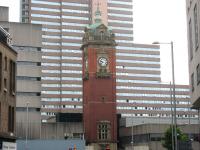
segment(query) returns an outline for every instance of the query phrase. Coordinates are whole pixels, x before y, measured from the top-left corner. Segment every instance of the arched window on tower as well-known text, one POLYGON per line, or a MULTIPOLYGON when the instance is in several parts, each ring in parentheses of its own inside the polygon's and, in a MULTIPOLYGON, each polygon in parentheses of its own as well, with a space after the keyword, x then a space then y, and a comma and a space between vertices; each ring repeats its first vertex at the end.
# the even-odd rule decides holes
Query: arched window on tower
POLYGON ((101 30, 100 35, 101 40, 105 39, 104 38, 104 32, 102 31, 101 30))

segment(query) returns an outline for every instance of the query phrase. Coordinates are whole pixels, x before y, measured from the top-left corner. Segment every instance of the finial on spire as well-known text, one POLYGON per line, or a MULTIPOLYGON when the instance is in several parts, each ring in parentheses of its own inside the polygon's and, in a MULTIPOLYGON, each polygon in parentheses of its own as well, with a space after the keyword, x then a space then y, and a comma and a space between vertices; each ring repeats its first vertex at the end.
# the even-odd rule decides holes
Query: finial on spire
POLYGON ((99 8, 100 2, 99 4, 99 0, 97 4, 97 9, 95 13, 95 23, 101 23, 102 22, 101 17, 101 12, 99 8))
POLYGON ((100 11, 99 7, 100 5, 99 0, 97 3, 97 11, 100 11))

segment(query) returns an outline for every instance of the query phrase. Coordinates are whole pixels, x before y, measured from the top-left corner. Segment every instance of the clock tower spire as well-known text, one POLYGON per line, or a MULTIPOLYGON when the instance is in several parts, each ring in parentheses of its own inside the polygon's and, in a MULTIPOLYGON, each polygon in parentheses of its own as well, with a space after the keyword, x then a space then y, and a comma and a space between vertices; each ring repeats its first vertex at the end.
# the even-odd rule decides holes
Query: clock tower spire
POLYGON ((102 25, 101 18, 101 13, 97 7, 95 22, 96 23, 92 24, 85 28, 85 32, 84 36, 82 40, 83 60, 83 113, 84 127, 85 137, 88 144, 94 146, 94 150, 106 150, 107 147, 111 150, 117 150, 117 124, 116 101, 116 52, 115 45, 116 47, 115 37, 111 29, 103 24, 102 25))

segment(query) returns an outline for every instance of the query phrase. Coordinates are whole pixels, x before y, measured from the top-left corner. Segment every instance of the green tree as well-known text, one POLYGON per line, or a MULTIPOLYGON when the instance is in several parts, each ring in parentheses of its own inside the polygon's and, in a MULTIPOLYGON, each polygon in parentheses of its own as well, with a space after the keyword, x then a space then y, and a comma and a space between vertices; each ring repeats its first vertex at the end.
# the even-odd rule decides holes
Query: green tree
MULTIPOLYGON (((163 146, 164 147, 168 150, 172 150, 172 126, 169 126, 171 127, 167 129, 164 135, 164 139, 162 144, 163 146)), ((177 140, 180 141, 185 142, 189 140, 188 136, 186 134, 182 133, 182 132, 179 128, 175 128, 177 129, 177 140)))

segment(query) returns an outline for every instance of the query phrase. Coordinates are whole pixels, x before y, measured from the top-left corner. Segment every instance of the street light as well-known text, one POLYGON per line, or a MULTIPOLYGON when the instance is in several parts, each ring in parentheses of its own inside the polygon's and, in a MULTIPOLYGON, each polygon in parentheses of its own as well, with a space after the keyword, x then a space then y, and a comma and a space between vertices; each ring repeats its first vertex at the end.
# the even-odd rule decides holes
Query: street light
MULTIPOLYGON (((133 147, 134 142, 133 131, 133 121, 134 115, 133 117, 133 112, 132 112, 131 117, 131 149, 134 150, 134 145, 133 147)), ((122 67, 124 71, 125 67, 125 66, 123 65, 122 67)), ((133 107, 132 105, 131 110, 133 111, 133 107)))
POLYGON ((174 109, 174 124, 173 129, 174 127, 174 132, 175 138, 174 136, 175 140, 175 143, 171 143, 176 145, 174 145, 175 150, 178 150, 177 139, 177 128, 176 130, 177 125, 176 112, 176 107, 175 92, 175 83, 174 68, 174 56, 173 47, 173 43, 172 41, 168 43, 153 42, 152 44, 157 44, 159 45, 164 44, 171 45, 171 56, 172 70, 172 79, 173 91, 173 95, 172 93, 173 97, 174 109))
POLYGON ((28 132, 29 128, 28 130, 29 126, 29 113, 28 115, 29 111, 29 102, 27 102, 26 105, 26 123, 27 121, 26 128, 26 133, 25 144, 26 142, 25 146, 26 148, 24 149, 28 150, 28 132))

